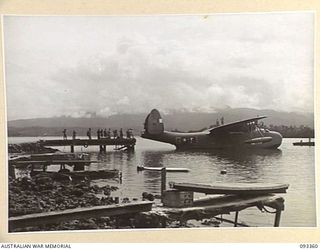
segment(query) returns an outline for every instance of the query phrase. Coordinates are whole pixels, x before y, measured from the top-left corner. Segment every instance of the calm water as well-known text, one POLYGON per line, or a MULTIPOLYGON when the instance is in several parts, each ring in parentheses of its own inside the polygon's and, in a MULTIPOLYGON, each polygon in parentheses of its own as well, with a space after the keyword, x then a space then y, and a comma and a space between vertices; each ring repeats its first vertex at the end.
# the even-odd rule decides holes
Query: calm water
MULTIPOLYGON (((287 194, 282 195, 285 199, 285 210, 282 214, 280 226, 285 227, 311 227, 316 226, 315 177, 315 155, 314 147, 305 147, 293 146, 292 143, 301 139, 284 139, 279 150, 273 151, 267 150, 249 153, 225 152, 177 152, 172 145, 147 140, 137 137, 135 152, 113 151, 113 147, 109 146, 107 153, 98 153, 98 147, 76 147, 75 151, 90 153, 92 160, 99 160, 101 163, 91 164, 88 169, 119 169, 123 174, 122 185, 116 182, 110 184, 119 186, 119 197, 140 198, 143 191, 160 194, 160 173, 148 171, 137 172, 136 165, 142 165, 150 167, 183 167, 191 169, 189 173, 167 173, 167 181, 200 183, 207 184, 243 182, 249 183, 266 182, 291 184, 287 194), (227 170, 227 175, 221 175, 220 170, 227 170)), ((262 213, 257 208, 252 208, 240 212, 239 219, 252 226, 273 226, 274 215, 262 213)), ((10 137, 9 143, 29 142, 41 139, 34 137, 10 137)), ((111 183, 106 180, 94 181, 99 185, 106 185, 111 183)), ((70 152, 70 147, 56 147, 61 151, 70 152)))

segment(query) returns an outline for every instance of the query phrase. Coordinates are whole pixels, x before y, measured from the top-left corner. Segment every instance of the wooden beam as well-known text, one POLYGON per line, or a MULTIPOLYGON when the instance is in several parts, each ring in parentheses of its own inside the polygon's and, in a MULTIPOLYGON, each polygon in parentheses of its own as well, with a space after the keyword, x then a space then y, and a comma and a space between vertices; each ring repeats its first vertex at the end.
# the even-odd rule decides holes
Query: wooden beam
POLYGON ((163 196, 164 196, 163 194, 166 189, 166 168, 162 168, 161 171, 161 202, 163 202, 163 196))
POLYGON ((137 139, 133 138, 115 138, 117 139, 111 138, 102 138, 100 139, 90 139, 92 140, 86 139, 77 139, 71 140, 73 139, 65 140, 40 140, 39 143, 43 146, 69 146, 74 145, 74 146, 95 145, 135 145, 137 139))
MULTIPOLYGON (((223 218, 221 218, 217 216, 214 216, 216 217, 212 217, 223 222, 225 222, 229 223, 234 224, 234 221, 223 218)), ((238 222, 237 225, 244 227, 249 227, 249 225, 242 223, 238 222)))
POLYGON ((16 228, 21 228, 33 226, 37 226, 47 224, 57 223, 66 221, 70 220, 94 218, 108 216, 116 216, 150 211, 153 203, 144 201, 142 202, 128 203, 122 204, 103 206, 98 206, 86 208, 78 208, 59 211, 40 213, 26 215, 13 217, 9 217, 9 230, 11 231, 16 228))
POLYGON ((99 161, 83 160, 32 160, 16 161, 12 160, 8 162, 13 165, 35 164, 43 164, 50 165, 58 164, 56 165, 65 164, 72 164, 81 163, 85 164, 92 163, 99 163, 99 161))
POLYGON ((288 184, 275 184, 245 183, 241 183, 214 185, 197 184, 189 183, 173 183, 173 188, 183 191, 190 191, 208 194, 226 194, 249 195, 256 195, 272 193, 285 193, 289 186, 288 184))

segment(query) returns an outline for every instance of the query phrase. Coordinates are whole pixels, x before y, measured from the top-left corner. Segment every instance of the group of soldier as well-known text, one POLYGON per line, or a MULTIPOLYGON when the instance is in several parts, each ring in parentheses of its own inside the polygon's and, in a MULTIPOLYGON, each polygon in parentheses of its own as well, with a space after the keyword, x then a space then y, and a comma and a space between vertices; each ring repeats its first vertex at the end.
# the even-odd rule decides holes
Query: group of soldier
MULTIPOLYGON (((105 129, 98 129, 97 132, 97 139, 107 138, 108 139, 113 139, 124 138, 124 136, 122 128, 119 130, 119 134, 117 129, 113 130, 112 133, 110 127, 107 131, 106 127, 105 129)), ((132 129, 127 129, 126 134, 126 138, 131 139, 129 138, 133 138, 133 134, 132 129)), ((93 139, 92 138, 92 131, 90 127, 87 131, 87 135, 89 140, 93 139)), ((65 128, 62 133, 63 133, 63 139, 66 140, 67 140, 67 131, 65 128)), ((73 140, 76 139, 76 132, 74 129, 72 133, 72 138, 73 140)))

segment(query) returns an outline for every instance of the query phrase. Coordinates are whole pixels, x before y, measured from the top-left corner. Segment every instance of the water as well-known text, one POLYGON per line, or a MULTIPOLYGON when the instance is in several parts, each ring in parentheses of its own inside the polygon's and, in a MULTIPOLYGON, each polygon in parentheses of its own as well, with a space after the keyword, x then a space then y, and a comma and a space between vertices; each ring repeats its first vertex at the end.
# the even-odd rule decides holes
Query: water
MULTIPOLYGON (((98 169, 119 169, 123 174, 122 184, 115 182, 111 183, 107 180, 100 180, 94 181, 99 185, 113 184, 120 186, 117 195, 122 197, 137 198, 141 197, 142 192, 149 192, 155 194, 160 194, 161 177, 159 172, 149 171, 137 172, 137 165, 142 165, 148 167, 183 167, 191 169, 189 173, 167 173, 167 181, 200 183, 207 184, 242 182, 251 183, 286 183, 290 184, 287 194, 281 194, 285 199, 285 209, 281 217, 281 227, 316 227, 315 177, 315 152, 314 147, 305 147, 293 146, 292 143, 301 139, 284 139, 279 150, 267 150, 249 153, 225 152, 177 152, 172 145, 147 140, 137 137, 135 152, 113 151, 112 146, 108 147, 106 153, 98 153, 99 147, 75 147, 76 152, 89 152, 92 160, 99 160, 99 163, 91 164, 88 168, 93 170, 98 169), (222 175, 220 170, 226 170, 228 174, 222 175)), ((238 219, 252 226, 273 226, 274 215, 262 213, 257 208, 251 208, 240 212, 238 219)), ((29 142, 46 138, 28 137, 9 137, 9 143, 29 142)), ((69 152, 71 147, 57 147, 58 150, 69 152)))

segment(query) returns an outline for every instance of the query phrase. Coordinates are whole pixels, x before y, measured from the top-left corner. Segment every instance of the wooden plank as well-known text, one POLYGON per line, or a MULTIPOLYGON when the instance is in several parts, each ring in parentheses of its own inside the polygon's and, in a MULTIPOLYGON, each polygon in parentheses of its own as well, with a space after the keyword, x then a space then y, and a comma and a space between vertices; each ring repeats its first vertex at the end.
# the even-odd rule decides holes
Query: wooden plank
MULTIPOLYGON (((234 221, 223 218, 221 218, 216 216, 214 217, 216 220, 220 220, 220 221, 229 223, 234 224, 234 221)), ((249 227, 249 225, 243 223, 237 222, 237 225, 244 227, 249 227)))
POLYGON ((92 140, 86 139, 77 139, 71 140, 73 139, 65 140, 43 140, 39 141, 40 144, 44 146, 69 146, 74 145, 74 146, 95 145, 135 145, 137 139, 133 138, 122 138, 112 139, 102 138, 100 139, 90 139, 92 140))
MULTIPOLYGON (((159 167, 151 167, 137 166, 137 170, 140 171, 146 170, 151 171, 162 171, 163 168, 159 167)), ((191 171, 187 168, 165 168, 166 170, 166 172, 188 172, 191 171)))
POLYGON ((248 183, 239 183, 231 184, 233 183, 214 185, 197 184, 189 183, 173 183, 172 187, 179 190, 186 191, 190 191, 208 194, 228 194, 247 195, 256 194, 279 193, 286 193, 286 189, 290 186, 287 184, 278 184, 248 183))
POLYGON ((68 164, 85 163, 83 164, 90 163, 97 163, 100 161, 82 160, 26 160, 24 161, 10 161, 11 164, 45 164, 47 165, 52 164, 50 165, 59 164, 68 164))
POLYGON ((12 230, 16 228, 21 228, 33 226, 37 226, 45 224, 58 223, 70 220, 81 219, 95 218, 107 216, 116 216, 128 214, 132 214, 142 212, 146 212, 151 210, 153 202, 148 202, 145 201, 141 202, 130 203, 102 206, 98 206, 86 208, 78 208, 59 211, 40 213, 13 217, 9 217, 9 230, 12 230))
POLYGON ((29 174, 32 176, 37 176, 38 174, 42 174, 47 175, 51 177, 55 180, 65 180, 66 176, 70 176, 73 180, 78 178, 83 179, 88 178, 92 180, 97 179, 109 179, 119 177, 119 170, 107 170, 87 171, 82 170, 78 171, 63 172, 45 171, 39 171, 35 170, 37 171, 33 171, 29 174))

